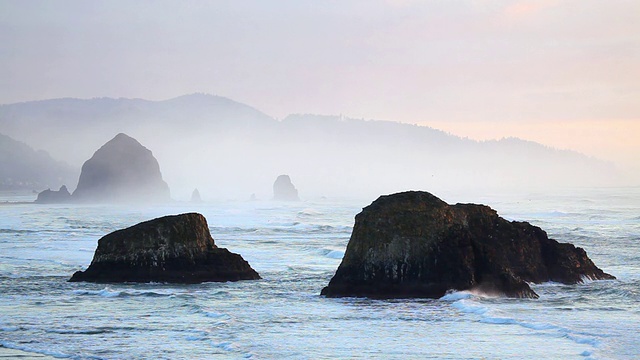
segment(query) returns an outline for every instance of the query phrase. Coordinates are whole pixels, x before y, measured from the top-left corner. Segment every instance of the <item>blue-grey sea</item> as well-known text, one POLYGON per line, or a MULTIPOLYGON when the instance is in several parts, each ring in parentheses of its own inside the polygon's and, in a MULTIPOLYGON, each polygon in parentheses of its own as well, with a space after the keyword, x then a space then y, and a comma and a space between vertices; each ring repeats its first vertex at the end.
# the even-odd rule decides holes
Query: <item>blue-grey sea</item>
POLYGON ((609 281, 592 281, 570 286, 553 283, 533 285, 540 299, 509 299, 456 291, 440 299, 374 300, 363 298, 326 298, 319 295, 339 265, 351 232, 355 215, 375 198, 360 200, 319 199, 288 203, 265 201, 211 201, 198 204, 178 202, 163 206, 145 207, 92 205, 1 204, 5 201, 33 201, 35 195, 4 193, 0 196, 0 346, 62 358, 85 359, 195 359, 199 358, 306 359, 350 358, 385 359, 640 359, 640 188, 609 188, 503 194, 435 194, 450 203, 471 202, 488 204, 508 219, 528 221, 546 230, 551 237, 583 247, 598 266, 618 279, 609 281), (205 214, 217 245, 241 254, 261 275, 264 280, 192 285, 67 283, 73 272, 88 267, 100 236, 154 217, 194 211, 205 214))

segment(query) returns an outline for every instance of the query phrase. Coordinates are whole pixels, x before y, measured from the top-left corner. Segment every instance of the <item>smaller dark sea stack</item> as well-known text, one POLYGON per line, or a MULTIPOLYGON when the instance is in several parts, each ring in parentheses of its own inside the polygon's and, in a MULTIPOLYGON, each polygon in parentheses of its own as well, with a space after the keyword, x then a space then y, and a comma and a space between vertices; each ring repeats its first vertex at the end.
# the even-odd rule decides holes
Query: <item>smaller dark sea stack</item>
POLYGON ((56 203, 67 203, 71 201, 72 197, 65 185, 62 185, 58 191, 55 191, 48 189, 38 193, 37 199, 34 201, 37 203, 47 204, 56 203))
POLYGON ((140 223, 131 227, 113 232, 99 239, 98 246, 88 270, 76 272, 69 281, 75 282, 82 281, 102 283, 121 282, 152 282, 185 283, 218 282, 261 279, 259 274, 239 255, 216 246, 210 234, 206 220, 203 215, 196 213, 189 213, 179 215, 167 216, 140 223))
POLYGON ((285 201, 298 201, 299 199, 297 190, 291 181, 290 177, 287 175, 279 175, 273 185, 274 200, 285 201))
POLYGON ((388 298, 408 298, 413 297, 440 298, 449 290, 476 290, 489 294, 533 298, 539 297, 527 284, 551 281, 567 284, 579 283, 586 279, 615 279, 594 265, 583 249, 548 238, 545 231, 526 222, 508 221, 498 216, 495 210, 483 205, 469 204, 450 205, 429 193, 412 191, 380 197, 356 216, 354 228, 342 262, 327 287, 322 290, 322 294, 331 297, 352 296, 388 298))

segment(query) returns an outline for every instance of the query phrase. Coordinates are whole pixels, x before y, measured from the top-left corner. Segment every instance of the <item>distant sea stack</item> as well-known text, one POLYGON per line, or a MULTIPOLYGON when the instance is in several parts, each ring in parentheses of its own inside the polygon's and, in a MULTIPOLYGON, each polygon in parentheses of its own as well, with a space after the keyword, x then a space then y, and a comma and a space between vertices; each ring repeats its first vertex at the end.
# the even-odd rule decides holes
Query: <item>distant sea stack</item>
POLYGON ((355 225, 342 262, 327 287, 322 290, 322 294, 330 297, 353 296, 391 298, 408 298, 413 297, 440 298, 449 290, 477 290, 485 293, 523 298, 538 298, 537 294, 530 288, 527 282, 538 283, 552 281, 568 284, 580 283, 585 279, 615 279, 594 265, 583 249, 548 238, 544 230, 525 222, 508 221, 498 216, 495 210, 483 205, 469 204, 450 205, 429 193, 412 191, 380 197, 356 216, 355 225))
POLYGON ((192 193, 191 198, 191 202, 198 203, 202 201, 200 193, 198 189, 196 187, 192 193))
POLYGON ((168 185, 163 181, 158 162, 150 151, 133 138, 120 133, 96 151, 92 157, 83 164, 77 188, 73 194, 74 201, 89 202, 160 202, 170 200, 168 185))
POLYGON ((62 185, 58 191, 55 191, 48 189, 38 193, 37 198, 35 202, 43 204, 54 203, 67 203, 72 201, 72 197, 65 185, 62 185))
POLYGON ((291 181, 290 177, 287 175, 279 175, 273 185, 274 200, 283 201, 298 201, 299 199, 297 190, 291 181))
POLYGON ((239 255, 216 246, 208 228, 207 222, 203 215, 196 213, 188 213, 179 215, 167 216, 140 223, 131 227, 108 234, 100 239, 91 264, 86 271, 78 271, 71 277, 70 282, 84 281, 100 283, 141 282, 191 283, 218 282, 261 279, 259 274, 239 255))

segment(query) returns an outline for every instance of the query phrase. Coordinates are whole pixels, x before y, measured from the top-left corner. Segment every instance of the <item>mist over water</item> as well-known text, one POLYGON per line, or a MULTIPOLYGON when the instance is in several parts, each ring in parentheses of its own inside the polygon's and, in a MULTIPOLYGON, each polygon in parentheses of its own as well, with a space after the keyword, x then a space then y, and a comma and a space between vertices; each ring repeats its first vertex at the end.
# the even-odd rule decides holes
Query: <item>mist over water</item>
POLYGON ((10 349, 69 359, 192 359, 196 358, 309 359, 640 359, 640 115, 639 91, 640 1, 528 1, 262 1, 0 1, 0 358, 10 349), (326 298, 320 295, 343 259, 356 214, 381 195, 410 190, 428 191, 449 203, 486 203, 508 220, 527 221, 542 228, 552 238, 584 248, 595 264, 618 279, 570 285, 547 283, 531 285, 540 299, 509 299, 476 292, 451 292, 440 299, 408 299, 326 298), (217 245, 243 255, 263 280, 189 285, 150 283, 99 284, 66 282, 74 272, 89 266, 101 236, 156 217, 195 211, 204 214, 217 245), (274 201, 274 181, 286 174, 297 191, 294 201, 274 201), (141 158, 120 143, 87 165, 100 148, 122 133, 128 135, 141 158), (48 197, 65 200, 33 204, 37 193, 49 188, 48 197), (188 201, 197 188, 200 201, 188 201))
MULTIPOLYGON (((100 147, 118 133, 127 133, 153 152, 174 199, 187 200, 196 187, 204 199, 249 199, 253 193, 257 199, 272 199, 272 185, 278 175, 288 174, 299 191, 301 198, 344 197, 371 199, 378 195, 408 190, 483 192, 525 189, 537 190, 588 186, 617 185, 625 181, 619 170, 612 164, 573 152, 556 150, 542 145, 512 138, 498 141, 480 142, 461 138, 427 127, 384 121, 350 119, 340 116, 292 115, 282 120, 276 120, 248 106, 225 98, 201 94, 194 94, 156 103, 137 99, 64 99, 0 106, 0 131, 35 147, 47 150, 57 159, 62 159, 79 168, 100 147)), ((73 191, 76 184, 66 184, 73 191)))

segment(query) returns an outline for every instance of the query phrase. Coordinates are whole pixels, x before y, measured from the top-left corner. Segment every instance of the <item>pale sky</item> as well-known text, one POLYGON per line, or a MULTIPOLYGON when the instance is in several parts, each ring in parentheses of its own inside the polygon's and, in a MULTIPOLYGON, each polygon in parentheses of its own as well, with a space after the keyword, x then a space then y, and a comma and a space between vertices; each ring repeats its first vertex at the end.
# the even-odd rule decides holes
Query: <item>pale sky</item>
POLYGON ((446 0, 328 1, 306 0, 274 1, 44 1, 0 0, 0 104, 61 97, 130 97, 159 100, 196 92, 215 94, 243 102, 279 119, 291 113, 313 113, 424 124, 477 140, 515 136, 552 146, 573 149, 640 170, 640 1, 603 0, 533 1, 446 0))

